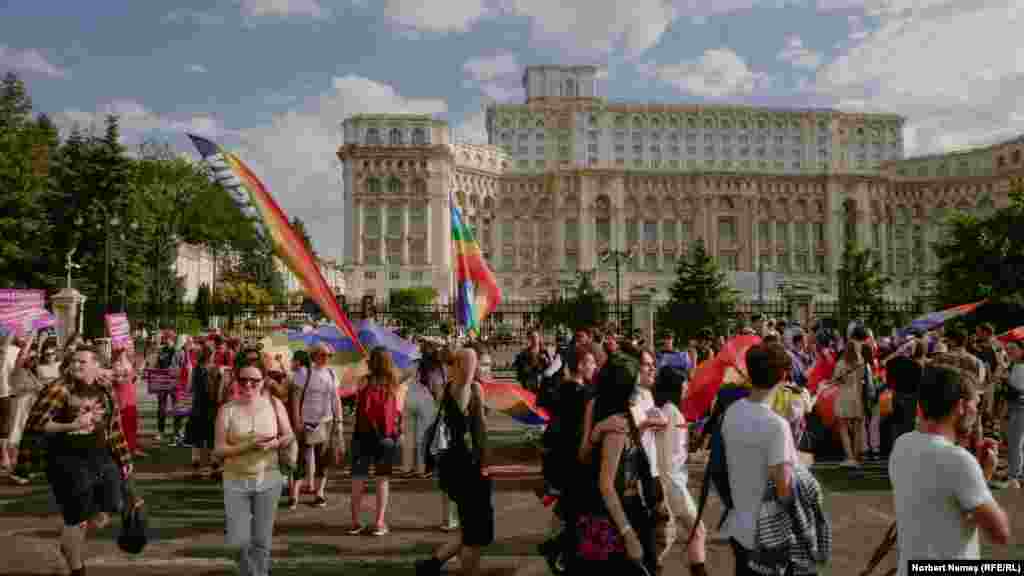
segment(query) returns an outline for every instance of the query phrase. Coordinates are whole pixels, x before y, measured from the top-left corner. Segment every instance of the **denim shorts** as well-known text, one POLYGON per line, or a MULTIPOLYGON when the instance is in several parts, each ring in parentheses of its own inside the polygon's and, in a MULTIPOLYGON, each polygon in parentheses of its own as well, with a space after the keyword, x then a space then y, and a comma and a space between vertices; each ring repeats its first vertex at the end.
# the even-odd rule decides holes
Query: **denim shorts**
POLYGON ((394 462, 398 452, 398 445, 396 440, 391 438, 381 438, 371 435, 361 435, 353 438, 352 445, 352 479, 363 480, 368 478, 371 463, 375 464, 375 477, 387 478, 391 476, 394 462))

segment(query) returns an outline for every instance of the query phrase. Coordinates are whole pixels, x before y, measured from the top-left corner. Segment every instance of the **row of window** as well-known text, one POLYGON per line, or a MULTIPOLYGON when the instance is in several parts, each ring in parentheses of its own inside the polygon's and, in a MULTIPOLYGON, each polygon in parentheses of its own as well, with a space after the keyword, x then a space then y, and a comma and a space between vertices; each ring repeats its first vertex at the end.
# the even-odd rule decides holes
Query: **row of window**
MULTIPOLYGON (((740 120, 736 121, 706 117, 702 120, 692 117, 679 118, 672 115, 664 120, 655 117, 647 120, 640 116, 634 116, 631 123, 626 115, 617 115, 613 122, 613 127, 621 129, 631 126, 635 129, 643 129, 647 127, 658 129, 662 127, 697 129, 700 125, 705 129, 714 129, 731 130, 735 128, 740 130, 757 129, 763 131, 773 127, 779 130, 801 131, 803 127, 802 121, 796 120, 788 121, 780 119, 772 121, 764 119, 754 121, 740 120)), ((900 133, 899 126, 882 126, 866 127, 861 126, 855 129, 855 135, 881 137, 887 135, 898 137, 900 133)), ((518 122, 519 129, 544 128, 546 123, 541 119, 522 118, 518 122)), ((830 130, 830 122, 823 119, 817 122, 817 130, 824 132, 830 130)), ((591 115, 585 120, 588 125, 597 127, 601 120, 595 115, 591 115)), ((500 122, 502 128, 512 128, 515 124, 512 118, 505 117, 500 122)))
MULTIPOLYGON (((384 139, 380 129, 371 127, 366 130, 364 141, 366 145, 384 145, 384 139)), ((405 144, 404 131, 398 128, 392 128, 387 134, 387 144, 395 146, 405 144)), ((416 127, 411 132, 410 144, 415 145, 425 145, 427 142, 427 132, 425 128, 416 127)))

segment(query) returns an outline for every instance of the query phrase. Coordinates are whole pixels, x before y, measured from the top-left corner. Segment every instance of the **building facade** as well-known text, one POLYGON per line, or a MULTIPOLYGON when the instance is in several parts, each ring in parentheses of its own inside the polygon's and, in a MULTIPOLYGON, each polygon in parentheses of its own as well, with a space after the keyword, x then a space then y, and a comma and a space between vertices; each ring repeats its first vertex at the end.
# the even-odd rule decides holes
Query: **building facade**
POLYGON ((463 209, 508 299, 547 297, 583 271, 610 295, 642 288, 664 292, 674 279, 676 265, 699 239, 747 297, 774 296, 775 287, 793 282, 817 286, 819 298, 834 299, 843 246, 849 238, 875 251, 884 271, 894 278, 891 297, 904 299, 923 294, 936 261, 928 246, 938 238, 948 209, 987 211, 1006 203, 1010 177, 1023 172, 1024 139, 965 152, 904 160, 901 116, 882 114, 856 114, 827 109, 791 110, 750 107, 610 102, 598 97, 596 67, 528 67, 523 78, 527 98, 524 104, 494 104, 487 109, 488 146, 450 142, 447 124, 424 115, 358 115, 343 121, 344 143, 337 153, 344 167, 348 276, 351 297, 385 297, 390 287, 434 286, 444 299, 451 291, 449 193, 463 209), (611 251, 630 255, 618 276, 602 257, 611 251))

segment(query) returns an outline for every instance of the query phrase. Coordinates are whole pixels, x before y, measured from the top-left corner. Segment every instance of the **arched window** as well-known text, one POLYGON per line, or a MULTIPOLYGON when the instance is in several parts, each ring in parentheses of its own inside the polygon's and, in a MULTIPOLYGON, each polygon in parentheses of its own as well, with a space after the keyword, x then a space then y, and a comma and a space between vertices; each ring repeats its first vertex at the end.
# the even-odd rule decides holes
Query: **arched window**
POLYGON ((412 145, 422 145, 426 144, 426 133, 424 129, 419 127, 413 129, 412 136, 412 145))
POLYGON ((402 182, 397 178, 392 177, 388 182, 388 192, 391 194, 402 194, 402 182))
POLYGON ((390 145, 402 145, 402 132, 397 128, 391 128, 389 137, 390 145))
POLYGON ((366 132, 365 143, 368 145, 380 145, 381 143, 380 134, 378 128, 369 128, 366 132))
POLYGON ((375 178, 367 178, 367 189, 368 193, 373 194, 380 194, 381 190, 381 183, 379 179, 375 178))

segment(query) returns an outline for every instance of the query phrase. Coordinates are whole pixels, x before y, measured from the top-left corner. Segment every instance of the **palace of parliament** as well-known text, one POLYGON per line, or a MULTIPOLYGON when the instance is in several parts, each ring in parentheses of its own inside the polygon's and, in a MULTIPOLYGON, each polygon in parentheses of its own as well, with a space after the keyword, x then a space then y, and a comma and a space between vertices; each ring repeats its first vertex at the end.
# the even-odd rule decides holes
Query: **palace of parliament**
POLYGON ((938 239, 946 212, 956 210, 986 213, 1007 203, 1010 178, 1024 175, 1024 138, 972 150, 932 156, 903 158, 903 118, 897 115, 850 113, 829 109, 793 109, 609 101, 598 96, 596 67, 534 66, 524 71, 525 104, 494 104, 487 108, 488 145, 453 143, 447 123, 424 115, 358 115, 343 120, 344 143, 337 152, 344 168, 346 293, 350 302, 367 295, 383 300, 391 288, 433 285, 445 300, 452 285, 449 194, 459 203, 508 301, 547 298, 586 273, 608 296, 615 296, 616 273, 609 260, 621 262, 621 294, 651 289, 665 299, 679 262, 699 239, 747 298, 776 297, 779 286, 796 282, 813 287, 819 298, 834 299, 842 249, 849 238, 874 251, 885 273, 893 278, 890 297, 904 299, 923 293, 936 260, 929 246, 938 239))

